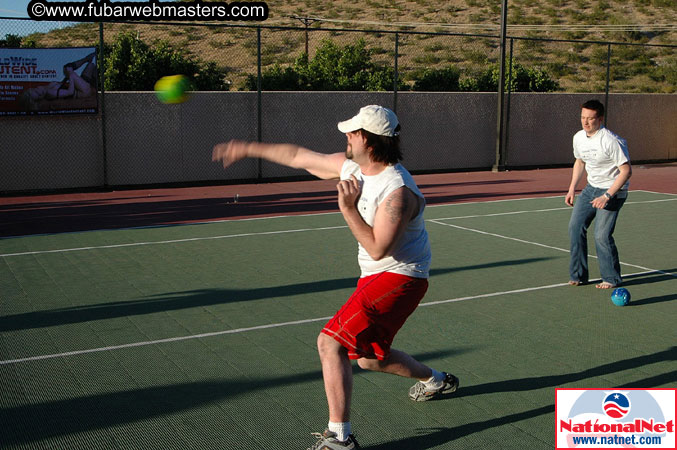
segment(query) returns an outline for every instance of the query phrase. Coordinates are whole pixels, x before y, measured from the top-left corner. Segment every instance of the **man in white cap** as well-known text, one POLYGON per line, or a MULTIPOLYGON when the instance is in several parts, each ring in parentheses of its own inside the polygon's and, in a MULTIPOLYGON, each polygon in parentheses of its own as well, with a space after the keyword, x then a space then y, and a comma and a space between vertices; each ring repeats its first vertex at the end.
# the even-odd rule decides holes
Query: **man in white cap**
POLYGON ((316 435, 318 441, 309 450, 359 449, 351 429, 350 412, 353 378, 351 360, 355 360, 362 369, 394 374, 419 380, 408 392, 413 401, 427 401, 455 391, 460 383, 454 375, 432 369, 405 353, 391 348, 394 336, 417 306, 427 290, 431 253, 423 216, 425 201, 409 172, 398 162, 403 158, 399 146, 400 125, 394 112, 381 106, 371 105, 361 108, 357 115, 338 124, 338 129, 347 135, 347 148, 343 153, 322 154, 292 144, 271 144, 235 141, 216 145, 213 150, 213 161, 220 160, 225 168, 246 157, 261 158, 290 167, 303 169, 322 179, 341 179, 337 185, 339 210, 359 244, 358 259, 361 275, 355 292, 322 330, 317 341, 329 410, 329 422, 326 430, 316 435))

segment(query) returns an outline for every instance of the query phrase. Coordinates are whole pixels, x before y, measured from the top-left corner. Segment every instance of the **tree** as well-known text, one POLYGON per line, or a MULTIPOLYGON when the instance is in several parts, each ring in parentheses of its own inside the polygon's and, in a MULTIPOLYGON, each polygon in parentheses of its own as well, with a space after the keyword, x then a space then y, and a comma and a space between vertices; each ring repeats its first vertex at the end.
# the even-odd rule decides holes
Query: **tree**
MULTIPOLYGON (((278 65, 263 71, 261 79, 262 90, 350 91, 387 91, 392 89, 394 81, 394 70, 389 67, 383 67, 371 61, 371 51, 367 49, 364 40, 360 39, 356 44, 349 44, 344 47, 340 47, 331 40, 323 40, 313 59, 309 60, 307 55, 303 53, 298 57, 292 66, 284 68, 278 65)), ((257 90, 257 76, 250 75, 245 84, 245 90, 257 90)))
POLYGON ((4 39, 0 39, 0 48, 36 48, 35 40, 29 37, 23 38, 21 36, 12 34, 6 34, 4 39))
MULTIPOLYGON (((546 71, 540 68, 526 67, 513 61, 511 70, 509 64, 506 64, 505 74, 506 82, 505 89, 515 92, 549 92, 559 90, 559 85, 556 80, 552 80, 546 71)), ((476 75, 461 80, 460 85, 461 90, 466 91, 493 92, 497 92, 498 88, 500 69, 497 63, 476 75)))
POLYGON ((156 81, 163 76, 178 74, 182 74, 191 78, 194 90, 228 90, 229 86, 225 79, 225 71, 217 67, 215 63, 203 63, 187 56, 183 53, 172 48, 170 44, 164 41, 160 41, 154 46, 150 46, 139 39, 133 33, 121 33, 116 38, 112 45, 106 47, 104 60, 105 68, 105 86, 106 90, 118 91, 123 90, 152 90, 156 81))
POLYGON ((459 82, 460 76, 460 70, 454 66, 450 66, 440 69, 425 69, 421 75, 416 78, 413 87, 413 91, 432 91, 451 92, 460 90, 459 82))

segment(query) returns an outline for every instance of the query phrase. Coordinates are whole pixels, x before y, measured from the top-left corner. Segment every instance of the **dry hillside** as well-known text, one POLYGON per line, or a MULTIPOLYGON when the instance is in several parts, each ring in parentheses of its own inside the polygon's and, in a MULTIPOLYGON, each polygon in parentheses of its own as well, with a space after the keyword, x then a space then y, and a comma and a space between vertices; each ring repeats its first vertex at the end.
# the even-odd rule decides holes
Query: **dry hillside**
MULTIPOLYGON (((399 31, 398 42, 398 69, 406 80, 424 68, 456 65, 466 73, 480 70, 498 59, 498 40, 501 11, 501 0, 368 0, 364 2, 319 0, 269 0, 270 17, 261 25, 295 27, 299 30, 265 28, 262 32, 262 61, 264 68, 276 64, 290 64, 306 47, 304 27, 309 26, 308 42, 310 57, 322 39, 330 39, 342 44, 353 43, 360 38, 365 39, 374 59, 392 65, 395 49, 395 31, 399 31)), ((515 39, 513 49, 515 60, 523 65, 544 68, 568 92, 598 91, 604 89, 608 46, 593 42, 598 41, 634 44, 677 45, 677 2, 673 0, 509 0, 508 35, 517 38, 559 39, 579 42, 555 42, 515 39)), ((210 27, 205 23, 170 25, 105 24, 105 36, 110 42, 119 31, 130 30, 149 43, 162 39, 204 61, 213 61, 228 70, 233 89, 239 89, 246 74, 256 73, 257 33, 250 22, 229 22, 210 27)), ((634 45, 612 45, 611 91, 616 92, 677 92, 677 48, 634 45)), ((91 45, 98 41, 98 25, 82 24, 44 34, 30 36, 41 46, 91 45)))

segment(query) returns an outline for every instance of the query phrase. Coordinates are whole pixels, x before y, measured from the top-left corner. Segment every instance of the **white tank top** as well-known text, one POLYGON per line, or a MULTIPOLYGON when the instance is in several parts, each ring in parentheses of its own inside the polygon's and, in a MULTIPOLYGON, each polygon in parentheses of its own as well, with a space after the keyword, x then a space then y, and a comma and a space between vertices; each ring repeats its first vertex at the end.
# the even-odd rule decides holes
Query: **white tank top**
POLYGON ((346 160, 342 167, 341 174, 341 180, 350 179, 351 175, 355 175, 362 185, 362 191, 358 204, 358 211, 368 225, 373 226, 374 218, 377 208, 387 196, 400 187, 405 186, 422 199, 420 210, 416 216, 410 221, 404 233, 392 250, 392 254, 377 261, 372 258, 358 241, 358 262, 360 266, 362 277, 384 272, 392 272, 418 278, 428 278, 431 261, 431 251, 423 217, 425 202, 424 198, 410 174, 402 165, 398 164, 389 166, 379 174, 372 176, 363 175, 358 164, 351 160, 346 160))

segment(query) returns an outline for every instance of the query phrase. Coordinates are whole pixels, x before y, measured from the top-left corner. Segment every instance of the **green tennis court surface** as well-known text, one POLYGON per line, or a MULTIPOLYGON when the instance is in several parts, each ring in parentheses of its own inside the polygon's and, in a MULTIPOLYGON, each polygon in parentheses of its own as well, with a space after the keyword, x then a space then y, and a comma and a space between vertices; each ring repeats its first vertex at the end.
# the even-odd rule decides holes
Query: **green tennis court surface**
MULTIPOLYGON (((304 449, 314 442, 310 433, 324 429, 328 417, 315 341, 320 328, 351 293, 357 278, 356 243, 338 213, 164 227, 37 236, 0 240, 0 448, 279 449, 304 449)), ((677 383, 677 244, 677 195, 634 191, 625 205, 615 234, 632 303, 623 308, 612 305, 609 291, 567 285, 569 207, 558 197, 428 207, 426 215, 434 259, 429 293, 394 341, 396 346, 435 368, 456 373, 462 382, 458 393, 438 401, 414 404, 406 396, 412 380, 356 369, 352 423, 362 447, 372 449, 552 449, 555 442, 555 388, 675 387, 677 383)), ((591 276, 598 275, 596 259, 590 258, 591 276)))

